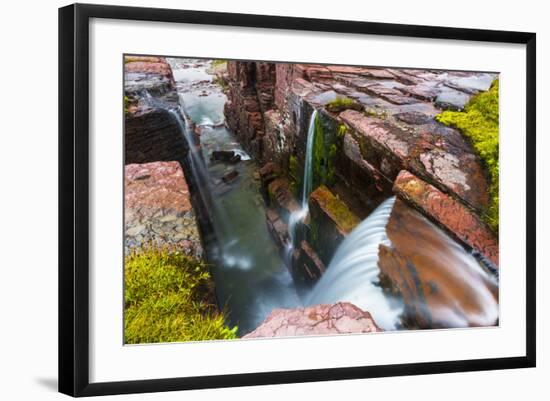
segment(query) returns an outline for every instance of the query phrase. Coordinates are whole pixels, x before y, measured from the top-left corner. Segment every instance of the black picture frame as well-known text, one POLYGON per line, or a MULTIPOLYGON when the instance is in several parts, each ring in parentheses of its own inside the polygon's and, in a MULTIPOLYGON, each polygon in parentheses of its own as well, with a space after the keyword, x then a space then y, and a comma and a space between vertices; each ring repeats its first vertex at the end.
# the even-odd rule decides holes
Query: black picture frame
POLYGON ((80 4, 59 8, 59 391, 72 396, 85 396, 227 387, 395 376, 535 367, 536 361, 536 312, 535 308, 536 256, 535 152, 536 140, 536 33, 424 26, 242 14, 80 4), (89 381, 89 202, 89 119, 88 115, 89 75, 89 23, 92 18, 169 22, 213 25, 362 34, 525 44, 526 48, 526 83, 527 149, 526 272, 526 355, 515 357, 390 365, 271 372, 94 383, 89 381))

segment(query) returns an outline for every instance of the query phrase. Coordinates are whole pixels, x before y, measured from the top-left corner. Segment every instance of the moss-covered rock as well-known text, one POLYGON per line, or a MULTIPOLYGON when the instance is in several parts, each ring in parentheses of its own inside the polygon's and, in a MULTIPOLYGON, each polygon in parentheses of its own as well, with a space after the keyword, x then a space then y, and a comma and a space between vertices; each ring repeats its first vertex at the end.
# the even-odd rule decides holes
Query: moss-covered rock
POLYGON ((360 223, 360 219, 354 214, 353 214, 345 203, 334 195, 326 186, 322 185, 310 194, 309 207, 310 211, 309 234, 309 240, 323 262, 328 265, 335 250, 345 237, 348 234, 360 223))
POLYGON ((352 99, 347 97, 338 97, 333 100, 329 102, 324 107, 329 111, 334 113, 338 113, 348 109, 351 109, 359 111, 363 110, 363 106, 359 103, 352 99))
POLYGON ((484 216, 485 221, 497 232, 499 224, 499 81, 495 80, 489 90, 478 94, 473 97, 462 112, 450 111, 445 111, 436 116, 436 120, 446 125, 457 128, 469 140, 483 162, 490 180, 490 189, 491 201, 484 216))
POLYGON ((321 112, 317 116, 315 123, 315 133, 313 145, 312 166, 312 180, 314 189, 322 185, 332 186, 336 178, 336 160, 338 155, 338 151, 341 147, 342 141, 342 137, 340 134, 341 124, 338 124, 337 121, 321 112))

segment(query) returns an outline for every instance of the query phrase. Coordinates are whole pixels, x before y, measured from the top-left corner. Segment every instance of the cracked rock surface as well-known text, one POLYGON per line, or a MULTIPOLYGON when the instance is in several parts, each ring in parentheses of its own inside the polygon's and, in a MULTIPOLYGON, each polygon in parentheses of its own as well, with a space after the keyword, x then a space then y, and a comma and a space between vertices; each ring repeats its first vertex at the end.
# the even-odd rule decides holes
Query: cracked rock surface
POLYGON ((335 304, 324 304, 294 309, 277 309, 273 310, 260 326, 242 338, 280 337, 291 336, 345 334, 379 332, 383 330, 377 326, 369 312, 365 312, 353 304, 346 302, 340 302, 335 304))
POLYGON ((191 204, 189 191, 180 164, 176 162, 154 162, 142 164, 131 164, 125 166, 125 249, 127 254, 133 248, 150 243, 161 245, 176 246, 178 250, 198 258, 202 257, 202 250, 197 223, 191 204))

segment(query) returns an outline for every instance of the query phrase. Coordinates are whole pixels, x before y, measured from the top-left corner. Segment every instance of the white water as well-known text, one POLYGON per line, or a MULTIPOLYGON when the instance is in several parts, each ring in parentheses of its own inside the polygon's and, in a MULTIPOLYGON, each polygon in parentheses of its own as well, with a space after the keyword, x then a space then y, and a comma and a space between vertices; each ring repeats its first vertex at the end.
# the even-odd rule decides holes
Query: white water
POLYGON ((317 283, 305 301, 306 305, 327 304, 338 302, 350 302, 371 313, 377 324, 386 330, 395 330, 403 309, 398 302, 394 302, 384 293, 379 285, 378 251, 380 243, 389 246, 390 242, 386 234, 386 227, 396 197, 392 197, 385 201, 353 230, 340 245, 336 251, 325 273, 317 283))
POLYGON ((309 210, 308 203, 308 199, 312 189, 312 178, 313 174, 312 169, 313 147, 315 136, 315 124, 317 117, 317 111, 315 108, 311 115, 308 130, 306 142, 306 150, 302 188, 302 192, 301 205, 300 209, 290 214, 288 224, 289 242, 286 248, 286 255, 287 263, 290 267, 291 258, 293 250, 296 246, 295 241, 295 232, 297 224, 307 217, 309 210))
POLYGON ((301 204, 301 208, 306 211, 305 214, 307 214, 308 206, 308 199, 310 194, 312 190, 312 167, 313 149, 313 145, 315 137, 315 125, 317 117, 317 111, 315 108, 310 118, 306 143, 306 154, 304 171, 303 184, 301 204))
POLYGON ((197 188, 204 204, 207 205, 211 202, 208 201, 208 194, 210 187, 210 182, 208 170, 201 156, 194 139, 189 122, 188 122, 184 112, 180 113, 178 110, 172 109, 167 110, 176 122, 189 148, 188 155, 192 175, 194 176, 197 183, 197 188))

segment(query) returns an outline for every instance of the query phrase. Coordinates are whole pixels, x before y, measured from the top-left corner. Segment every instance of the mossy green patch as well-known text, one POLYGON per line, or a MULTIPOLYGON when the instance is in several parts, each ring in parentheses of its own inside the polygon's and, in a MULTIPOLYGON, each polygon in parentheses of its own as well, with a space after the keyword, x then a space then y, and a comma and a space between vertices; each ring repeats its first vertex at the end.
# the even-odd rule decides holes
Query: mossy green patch
POLYGON ((216 67, 227 63, 227 60, 218 59, 214 59, 213 61, 212 59, 211 65, 212 67, 216 67))
POLYGON ((311 198, 318 203, 320 207, 336 224, 339 227, 346 232, 350 232, 360 223, 360 219, 351 212, 345 203, 335 196, 326 186, 323 185, 319 187, 312 193, 311 198))
POLYGON ((325 107, 328 111, 337 113, 343 111, 347 109, 353 109, 359 111, 363 109, 362 105, 356 101, 350 98, 346 97, 336 97, 335 99, 327 103, 325 107))
POLYGON ((226 326, 224 313, 220 312, 214 302, 213 283, 206 264, 172 249, 148 246, 125 257, 125 301, 124 334, 126 344, 232 339, 237 337, 237 327, 230 328, 226 326))
POLYGON ((446 125, 459 129, 464 136, 468 138, 481 159, 487 171, 490 181, 490 190, 491 201, 484 216, 485 220, 494 231, 498 233, 499 221, 499 81, 495 80, 488 91, 475 95, 465 107, 464 112, 445 111, 436 116, 436 120, 446 125))
POLYGON ((338 132, 337 135, 339 138, 343 138, 345 135, 347 131, 347 128, 345 124, 340 124, 338 128, 338 132))
POLYGON ((338 151, 342 142, 342 138, 339 134, 339 125, 336 125, 336 121, 319 113, 315 120, 315 133, 313 145, 312 164, 312 188, 314 189, 323 184, 330 186, 333 185, 336 178, 336 160, 338 155, 338 151))

